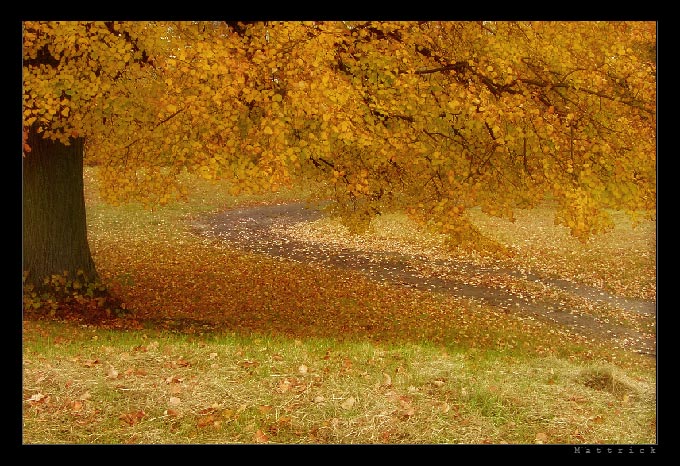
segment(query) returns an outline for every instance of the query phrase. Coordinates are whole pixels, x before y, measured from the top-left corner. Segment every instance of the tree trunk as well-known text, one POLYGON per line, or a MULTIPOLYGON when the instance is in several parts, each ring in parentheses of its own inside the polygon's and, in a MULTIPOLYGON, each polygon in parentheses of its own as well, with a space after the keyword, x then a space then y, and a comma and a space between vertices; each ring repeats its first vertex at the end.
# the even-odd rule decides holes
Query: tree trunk
POLYGON ((79 270, 83 272, 85 280, 93 280, 98 277, 87 239, 87 230, 83 175, 83 138, 71 139, 71 143, 67 146, 59 142, 41 138, 32 126, 28 136, 28 143, 31 149, 23 159, 23 270, 28 273, 27 282, 32 284, 38 289, 43 288, 43 279, 67 271, 70 277, 75 277, 79 270))

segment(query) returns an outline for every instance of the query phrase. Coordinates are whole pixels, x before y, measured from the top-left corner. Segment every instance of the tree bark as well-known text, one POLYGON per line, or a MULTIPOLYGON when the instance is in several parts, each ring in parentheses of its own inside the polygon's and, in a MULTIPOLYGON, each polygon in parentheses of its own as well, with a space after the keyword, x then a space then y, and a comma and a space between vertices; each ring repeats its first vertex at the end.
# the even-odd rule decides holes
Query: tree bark
POLYGON ((44 139, 32 127, 29 132, 27 141, 31 149, 23 158, 23 270, 28 273, 26 282, 33 284, 36 289, 44 289, 43 280, 53 275, 68 272, 70 277, 76 277, 77 272, 82 271, 84 280, 94 280, 98 278, 94 262, 92 258, 87 238, 87 229, 83 175, 83 147, 84 139, 80 138, 72 139, 68 146, 56 141, 44 139))

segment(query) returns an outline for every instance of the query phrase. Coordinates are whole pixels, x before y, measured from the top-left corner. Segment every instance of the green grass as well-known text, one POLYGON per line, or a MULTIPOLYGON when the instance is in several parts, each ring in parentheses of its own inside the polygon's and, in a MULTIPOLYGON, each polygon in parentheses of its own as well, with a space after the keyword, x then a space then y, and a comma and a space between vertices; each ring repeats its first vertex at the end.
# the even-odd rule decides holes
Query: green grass
MULTIPOLYGON (((24 322, 23 437, 25 443, 119 444, 124 443, 174 444, 231 443, 404 443, 413 444, 656 443, 656 366, 652 359, 571 335, 545 323, 518 318, 474 301, 377 284, 355 273, 331 271, 233 251, 226 246, 194 236, 187 230, 188 217, 244 203, 269 202, 304 197, 294 192, 237 198, 229 195, 226 185, 187 179, 193 194, 188 202, 147 211, 133 204, 114 208, 98 202, 91 168, 86 171, 89 237, 100 274, 134 313, 123 319, 94 326, 85 321, 26 318, 24 322)), ((520 226, 544 232, 533 239, 530 247, 539 252, 541 240, 552 252, 533 257, 545 269, 558 269, 561 262, 572 263, 558 251, 569 241, 546 231, 545 214, 540 212, 533 220, 528 216, 513 227, 500 223, 498 233, 510 235, 506 241, 522 244, 520 226)), ((577 249, 577 260, 598 263, 593 250, 612 252, 628 233, 628 247, 644 251, 652 241, 646 224, 632 236, 622 223, 621 231, 600 245, 577 249)), ((652 276, 654 264, 648 260, 622 261, 630 276, 652 276)), ((625 283, 640 295, 648 284, 625 283)), ((385 223, 373 236, 391 236, 385 223)))

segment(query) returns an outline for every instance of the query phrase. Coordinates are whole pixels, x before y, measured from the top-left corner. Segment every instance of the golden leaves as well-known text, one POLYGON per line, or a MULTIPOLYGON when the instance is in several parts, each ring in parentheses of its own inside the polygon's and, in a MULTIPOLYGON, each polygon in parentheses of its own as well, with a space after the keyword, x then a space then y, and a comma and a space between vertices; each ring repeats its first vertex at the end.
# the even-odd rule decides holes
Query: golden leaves
MULTIPOLYGON (((207 179, 234 178, 238 190, 276 189, 291 182, 305 184, 309 177, 330 182, 338 202, 383 202, 386 193, 398 194, 413 205, 425 199, 450 199, 455 205, 480 206, 511 219, 513 208, 540 198, 550 191, 568 191, 577 183, 594 202, 569 214, 584 219, 604 208, 654 209, 655 189, 655 68, 647 49, 655 44, 654 29, 649 24, 527 23, 492 22, 480 36, 478 23, 423 24, 375 22, 356 31, 333 21, 318 27, 329 33, 311 35, 303 23, 287 22, 255 27, 248 38, 222 32, 221 27, 186 23, 87 23, 25 22, 24 27, 24 126, 38 125, 41 135, 67 143, 75 135, 89 138, 88 158, 111 165, 103 196, 115 203, 138 199, 149 205, 181 198, 173 178, 186 167, 207 179), (592 140, 612 147, 598 153, 601 162, 588 168, 592 140), (40 67, 31 63, 45 47, 58 63, 40 67), (645 173, 619 190, 620 171, 645 173), (162 176, 150 172, 161 167, 162 176), (145 175, 132 175, 140 167, 145 175), (615 170, 613 160, 622 160, 615 170)), ((565 218, 579 235, 602 231, 565 218)))

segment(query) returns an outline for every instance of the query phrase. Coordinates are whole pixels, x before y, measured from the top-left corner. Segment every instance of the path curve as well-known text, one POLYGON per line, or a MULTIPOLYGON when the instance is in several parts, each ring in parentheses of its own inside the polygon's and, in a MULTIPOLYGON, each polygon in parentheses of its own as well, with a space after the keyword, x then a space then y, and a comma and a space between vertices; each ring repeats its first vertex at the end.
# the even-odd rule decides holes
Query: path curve
POLYGON ((206 215, 192 221, 191 228, 196 234, 218 238, 241 250, 289 259, 294 261, 361 271, 372 279, 407 286, 426 291, 442 292, 481 300, 506 311, 553 322, 566 328, 571 332, 589 337, 608 338, 614 345, 641 353, 655 356, 656 340, 654 334, 644 334, 633 329, 598 318, 586 312, 576 312, 565 307, 561 300, 546 298, 533 298, 501 288, 474 284, 443 274, 436 276, 423 276, 421 264, 440 270, 454 270, 458 276, 474 277, 487 274, 510 277, 551 290, 558 290, 576 298, 584 298, 594 305, 612 306, 621 311, 654 316, 656 311, 656 301, 618 297, 600 289, 536 273, 500 268, 483 267, 472 263, 452 260, 445 261, 385 252, 369 252, 345 247, 303 241, 281 233, 284 228, 298 223, 319 220, 323 215, 318 206, 302 203, 281 204, 241 207, 214 214, 206 215))

